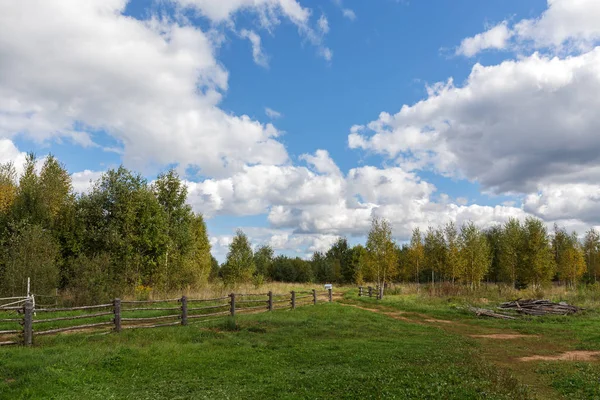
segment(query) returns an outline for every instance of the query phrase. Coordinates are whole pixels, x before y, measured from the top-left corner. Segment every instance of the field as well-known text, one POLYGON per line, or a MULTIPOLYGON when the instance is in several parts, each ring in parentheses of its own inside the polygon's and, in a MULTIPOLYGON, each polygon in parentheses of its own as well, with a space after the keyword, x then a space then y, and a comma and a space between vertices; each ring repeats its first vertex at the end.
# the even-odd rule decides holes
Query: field
POLYGON ((589 399, 600 398, 600 358, 587 361, 519 361, 521 357, 539 355, 554 356, 569 351, 600 351, 600 315, 593 309, 598 305, 595 290, 583 292, 550 292, 545 295, 556 300, 564 299, 589 308, 578 316, 526 318, 516 321, 477 318, 463 308, 467 303, 490 307, 509 296, 494 288, 474 295, 458 294, 432 295, 425 289, 404 286, 393 289, 383 301, 357 296, 356 288, 341 289, 345 294, 333 303, 236 317, 235 323, 228 319, 202 324, 123 332, 119 334, 97 335, 78 333, 37 338, 34 348, 0 347, 0 399, 78 399, 83 397, 92 399, 299 398, 308 398, 521 399, 589 399), (522 336, 503 339, 497 334, 522 336))

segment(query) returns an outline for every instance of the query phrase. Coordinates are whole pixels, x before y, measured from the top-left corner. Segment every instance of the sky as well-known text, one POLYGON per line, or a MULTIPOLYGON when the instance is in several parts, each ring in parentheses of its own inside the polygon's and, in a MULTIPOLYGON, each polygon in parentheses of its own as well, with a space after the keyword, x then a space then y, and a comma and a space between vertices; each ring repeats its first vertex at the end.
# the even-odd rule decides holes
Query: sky
POLYGON ((550 227, 555 223, 580 233, 600 225, 600 35, 600 3, 596 0, 119 0, 0 0, 0 161, 21 165, 27 152, 57 155, 72 175, 75 190, 83 194, 105 170, 121 165, 140 172, 151 182, 160 172, 175 167, 188 186, 190 206, 206 218, 214 256, 222 261, 236 229, 244 229, 255 246, 269 244, 279 253, 304 257, 327 248, 342 235, 352 243, 364 242, 373 216, 390 220, 397 242, 407 241, 413 228, 472 221, 483 229, 511 218, 541 217, 550 227))

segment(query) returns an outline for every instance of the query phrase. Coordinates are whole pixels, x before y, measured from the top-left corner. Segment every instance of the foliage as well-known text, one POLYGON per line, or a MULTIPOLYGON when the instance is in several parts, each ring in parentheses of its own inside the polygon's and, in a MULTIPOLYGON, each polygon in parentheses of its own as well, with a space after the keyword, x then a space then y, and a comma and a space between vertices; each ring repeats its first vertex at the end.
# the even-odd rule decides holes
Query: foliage
POLYGON ((256 270, 253 253, 248 237, 243 231, 238 230, 232 242, 229 246, 229 250, 225 264, 222 271, 224 282, 229 285, 235 286, 241 283, 249 282, 256 270))
POLYGON ((398 258, 396 246, 393 240, 391 227, 388 221, 384 219, 373 218, 371 225, 371 229, 368 235, 366 248, 370 263, 376 274, 377 283, 382 288, 386 282, 391 281, 397 272, 397 264, 398 258))

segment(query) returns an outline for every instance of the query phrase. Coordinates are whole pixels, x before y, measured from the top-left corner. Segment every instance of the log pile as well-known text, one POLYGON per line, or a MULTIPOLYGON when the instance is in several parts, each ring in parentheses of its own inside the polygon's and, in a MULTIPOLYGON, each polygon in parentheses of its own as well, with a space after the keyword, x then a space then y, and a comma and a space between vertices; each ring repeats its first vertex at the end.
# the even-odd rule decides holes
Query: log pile
POLYGON ((517 311, 518 313, 535 316, 541 316, 550 314, 557 315, 568 315, 573 314, 581 310, 580 308, 568 304, 564 302, 554 303, 548 300, 523 300, 520 299, 504 303, 499 306, 500 309, 509 309, 517 311))

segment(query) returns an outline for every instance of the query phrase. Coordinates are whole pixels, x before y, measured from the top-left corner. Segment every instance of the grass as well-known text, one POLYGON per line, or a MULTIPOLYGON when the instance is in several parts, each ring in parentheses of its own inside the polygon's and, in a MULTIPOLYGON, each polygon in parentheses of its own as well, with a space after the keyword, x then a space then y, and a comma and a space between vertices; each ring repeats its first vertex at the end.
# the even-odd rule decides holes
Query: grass
MULTIPOLYGON (((231 319, 158 329, 126 331, 119 334, 100 335, 77 333, 36 338, 35 348, 0 347, 0 399, 76 399, 80 398, 133 399, 269 398, 310 399, 333 398, 464 399, 600 399, 600 363, 554 361, 519 362, 518 357, 534 355, 552 355, 571 350, 600 350, 600 321, 598 288, 583 288, 569 293, 558 287, 546 289, 545 297, 585 305, 588 310, 574 316, 527 317, 514 321, 478 318, 465 309, 468 304, 493 308, 500 302, 519 297, 534 297, 525 292, 515 293, 492 287, 465 293, 441 293, 406 285, 394 288, 382 301, 357 296, 356 288, 346 288, 344 298, 337 303, 303 307, 296 310, 278 310, 271 313, 238 315, 235 321, 231 319), (472 334, 519 333, 533 336, 510 341, 471 337, 472 334), (367 310, 348 306, 359 305, 367 310)), ((294 285, 253 291, 246 287, 246 293, 263 293, 269 290, 279 293, 310 288, 294 285)), ((195 296, 211 297, 215 292, 195 296)))
POLYGON ((290 311, 238 316, 235 325, 228 319, 204 329, 200 325, 135 331, 101 336, 76 334, 39 338, 35 348, 0 348, 0 397, 8 399, 58 398, 63 399, 90 398, 117 399, 204 398, 363 398, 466 399, 495 398, 500 399, 527 398, 526 390, 509 376, 500 373, 479 357, 476 346, 465 338, 430 327, 412 324, 401 324, 387 317, 336 304, 324 304, 290 311))

